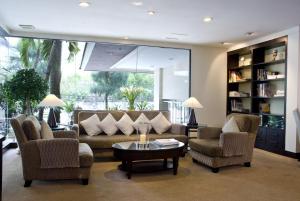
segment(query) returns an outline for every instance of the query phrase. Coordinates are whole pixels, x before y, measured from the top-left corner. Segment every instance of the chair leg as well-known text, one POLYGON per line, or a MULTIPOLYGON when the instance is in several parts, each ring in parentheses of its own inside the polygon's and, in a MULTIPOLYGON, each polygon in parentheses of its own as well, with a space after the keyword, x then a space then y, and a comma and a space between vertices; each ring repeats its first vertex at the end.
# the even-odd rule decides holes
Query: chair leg
POLYGON ((251 167, 251 162, 245 162, 244 165, 246 167, 251 167))
POLYGON ((88 185, 89 181, 89 179, 81 179, 82 186, 83 185, 88 185))
POLYGON ((219 168, 213 168, 211 169, 213 173, 218 173, 219 172, 219 168))
POLYGON ((24 187, 30 187, 31 186, 32 180, 25 180, 24 187))

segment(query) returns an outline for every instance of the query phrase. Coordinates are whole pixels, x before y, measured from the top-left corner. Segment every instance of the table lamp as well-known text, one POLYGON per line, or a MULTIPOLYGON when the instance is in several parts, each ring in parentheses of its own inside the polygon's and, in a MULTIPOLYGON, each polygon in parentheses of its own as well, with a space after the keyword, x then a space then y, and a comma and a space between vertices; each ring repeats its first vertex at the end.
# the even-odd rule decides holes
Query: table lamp
POLYGON ((197 126, 198 124, 196 120, 194 109, 195 108, 203 108, 203 107, 199 101, 194 97, 190 97, 190 98, 184 101, 183 106, 186 107, 191 108, 190 114, 189 121, 187 125, 192 126, 197 126))
POLYGON ((37 105, 40 107, 49 107, 50 109, 48 116, 48 123, 51 128, 53 128, 57 127, 56 117, 55 116, 54 109, 57 107, 62 107, 66 104, 64 102, 53 94, 49 94, 37 105))

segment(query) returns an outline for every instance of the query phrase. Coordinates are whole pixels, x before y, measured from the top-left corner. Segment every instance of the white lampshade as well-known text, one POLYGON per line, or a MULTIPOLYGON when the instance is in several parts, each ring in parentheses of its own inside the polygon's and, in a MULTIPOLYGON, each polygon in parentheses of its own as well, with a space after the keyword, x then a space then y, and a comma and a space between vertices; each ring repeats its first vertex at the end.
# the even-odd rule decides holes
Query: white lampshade
POLYGON ((190 98, 184 101, 183 105, 184 107, 195 108, 203 108, 203 107, 199 101, 194 97, 190 97, 190 98))
POLYGON ((46 96, 38 105, 40 107, 62 107, 66 104, 64 102, 53 94, 50 94, 46 96))

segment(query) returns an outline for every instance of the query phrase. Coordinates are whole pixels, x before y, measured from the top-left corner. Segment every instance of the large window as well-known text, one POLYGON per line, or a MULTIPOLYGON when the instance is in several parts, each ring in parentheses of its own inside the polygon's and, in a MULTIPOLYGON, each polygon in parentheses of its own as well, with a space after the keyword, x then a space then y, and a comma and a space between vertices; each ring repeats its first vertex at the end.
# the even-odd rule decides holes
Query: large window
MULTIPOLYGON (((69 104, 72 103, 76 108, 102 110, 106 109, 113 110, 123 109, 150 110, 154 109, 169 110, 172 112, 172 121, 177 122, 184 122, 187 112, 182 106, 182 102, 189 97, 189 88, 190 50, 156 47, 131 45, 100 43, 67 41, 9 37, 0 37, 0 83, 2 84, 9 79, 19 70, 25 68, 33 68, 45 79, 49 82, 50 89, 49 92, 54 93, 69 104), (126 90, 130 92, 138 92, 138 95, 133 105, 126 99, 126 90), (49 71, 52 68, 57 69, 50 76, 49 71)), ((17 113, 22 113, 22 108, 16 103, 9 105, 1 93, 0 96, 0 130, 4 130, 5 126, 5 119, 17 113)), ((69 122, 69 116, 62 109, 61 118, 61 122, 69 122)), ((44 113, 46 119, 47 113, 47 109, 44 113)), ((33 111, 38 113, 38 109, 33 111)))

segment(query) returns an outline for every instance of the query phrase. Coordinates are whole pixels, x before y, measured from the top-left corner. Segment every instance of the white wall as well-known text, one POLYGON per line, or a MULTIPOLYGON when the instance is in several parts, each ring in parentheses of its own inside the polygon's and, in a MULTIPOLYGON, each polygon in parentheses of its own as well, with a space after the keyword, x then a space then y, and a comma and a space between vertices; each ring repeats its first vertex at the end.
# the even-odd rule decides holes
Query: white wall
POLYGON ((227 61, 227 55, 225 50, 220 48, 194 46, 192 49, 192 79, 191 95, 197 98, 204 108, 195 110, 198 122, 207 124, 211 126, 222 126, 224 122, 226 115, 226 89, 227 69, 226 65, 227 61))
POLYGON ((286 30, 253 40, 245 43, 239 44, 229 49, 232 50, 237 49, 251 45, 274 39, 280 37, 284 36, 288 36, 288 43, 287 56, 288 54, 287 63, 287 88, 286 117, 286 134, 285 143, 286 151, 295 152, 300 152, 300 145, 297 139, 297 134, 295 121, 292 112, 294 109, 300 106, 300 59, 299 61, 300 55, 300 32, 299 25, 290 29, 286 30))

